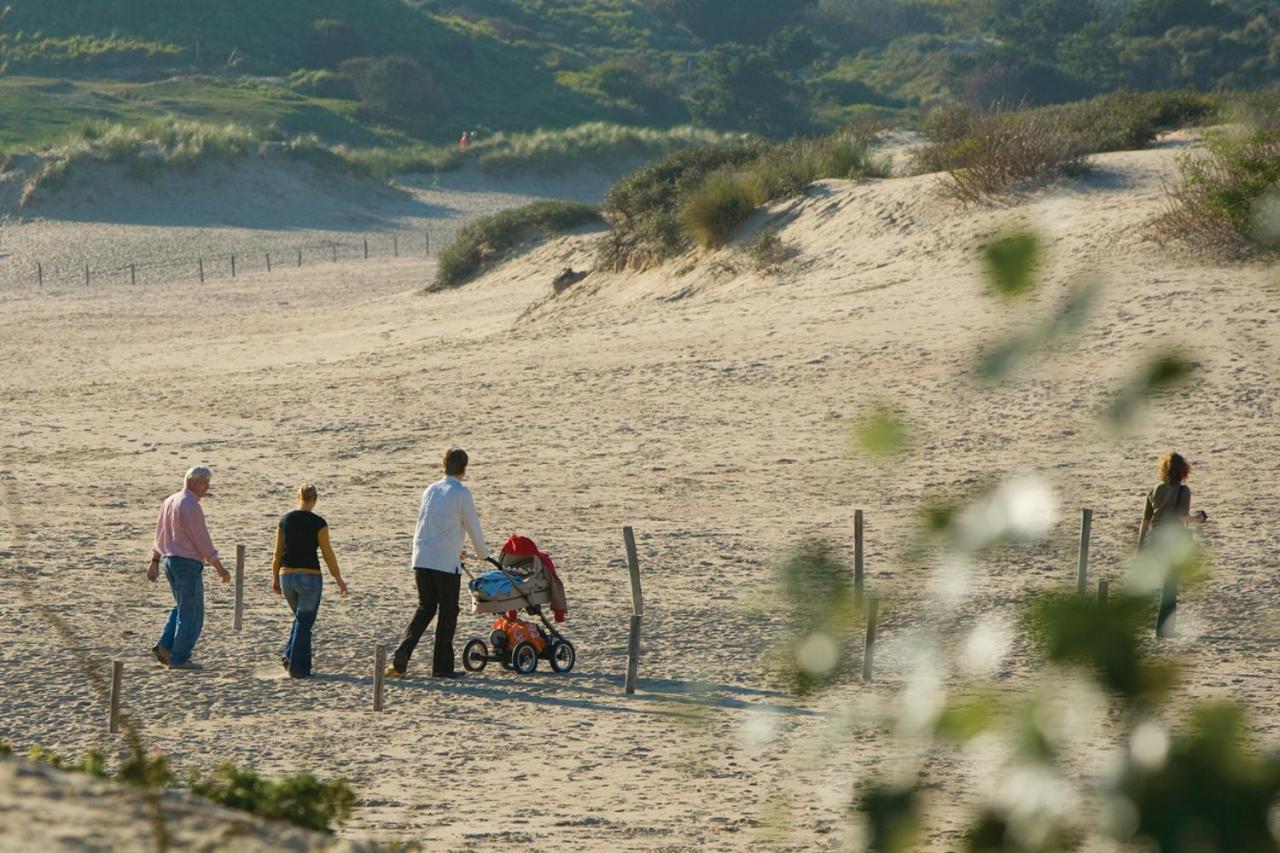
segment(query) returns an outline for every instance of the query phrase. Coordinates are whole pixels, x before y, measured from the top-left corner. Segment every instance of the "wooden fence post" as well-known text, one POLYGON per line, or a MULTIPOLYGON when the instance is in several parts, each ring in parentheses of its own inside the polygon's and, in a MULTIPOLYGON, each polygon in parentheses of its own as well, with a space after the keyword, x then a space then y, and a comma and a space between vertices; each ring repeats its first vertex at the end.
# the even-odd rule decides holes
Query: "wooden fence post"
POLYGON ((90 269, 88 264, 86 264, 84 270, 85 285, 89 287, 90 281, 90 269))
POLYGON ((244 599, 245 546, 237 544, 236 549, 236 567, 234 609, 234 630, 238 632, 242 630, 242 619, 244 599))
POLYGON ((393 235, 393 257, 398 257, 398 237, 393 235))
POLYGON ((266 261, 266 271, 271 273, 271 264, 270 253, 266 251, 265 255, 266 261))
POLYGON ((120 709, 122 684, 123 662, 117 660, 112 662, 112 671, 110 693, 109 727, 109 733, 114 734, 119 732, 120 724, 120 709))
POLYGON ((331 243, 332 257, 332 261, 336 263, 337 259, 337 246, 336 242, 331 243))
POLYGON ((135 264, 131 263, 130 265, 130 269, 131 285, 136 285, 136 271, 135 264))
POLYGON ((386 661, 386 645, 379 643, 375 649, 374 682, 373 711, 378 712, 383 711, 383 695, 386 661))
POLYGON ((203 263, 202 258, 198 259, 199 281, 203 284, 205 280, 205 277, 203 267, 203 263))
POLYGON ((878 601, 877 596, 869 596, 867 600, 867 621, 862 668, 862 680, 869 683, 872 679, 874 651, 877 637, 878 601))
POLYGON ((41 262, 37 262, 37 267, 38 285, 42 287, 43 285, 43 271, 41 262))
POLYGON ((630 526, 625 526, 623 530, 628 562, 633 604, 633 613, 630 620, 630 628, 628 646, 628 662, 624 689, 626 694, 634 694, 638 671, 638 660, 640 652, 641 622, 643 611, 643 602, 640 579, 640 573, 633 530, 630 526))
POLYGON ((860 607, 863 598, 864 588, 864 553, 863 549, 864 533, 864 517, 862 509, 856 509, 854 516, 854 588, 855 606, 860 607))
POLYGON ((302 251, 300 248, 297 252, 297 267, 301 268, 302 264, 302 251))
POLYGON ((428 257, 430 254, 430 236, 429 231, 424 231, 425 239, 425 253, 428 257))
POLYGON ((1167 638, 1175 636, 1176 628, 1177 593, 1177 580, 1171 577, 1162 585, 1156 627, 1156 633, 1158 638, 1167 638))
POLYGON ((364 259, 368 259, 368 241, 366 237, 363 242, 364 259))
POLYGON ((235 278, 236 274, 236 262, 235 255, 231 253, 230 258, 230 269, 231 277, 235 278))
POLYGON ((1088 587, 1087 576, 1092 513, 1092 508, 1082 508, 1081 525, 1079 542, 1077 572, 1077 594, 1084 596, 1088 587))
POLYGON ((1106 604, 1108 599, 1109 585, 1107 580, 1104 579, 1099 581, 1098 586, 1098 600, 1099 604, 1106 604))

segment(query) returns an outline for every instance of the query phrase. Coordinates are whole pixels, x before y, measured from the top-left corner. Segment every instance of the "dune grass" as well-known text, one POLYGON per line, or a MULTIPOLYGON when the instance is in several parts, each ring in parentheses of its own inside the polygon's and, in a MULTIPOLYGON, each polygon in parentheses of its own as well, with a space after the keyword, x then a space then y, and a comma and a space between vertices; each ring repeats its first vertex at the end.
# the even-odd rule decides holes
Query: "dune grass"
POLYGON ((1090 154, 1147 147, 1161 131, 1213 121, 1221 112, 1223 98, 1184 90, 1139 93, 1120 91, 1079 102, 1035 108, 1001 108, 984 112, 961 106, 943 107, 926 116, 923 127, 930 142, 915 154, 915 169, 921 173, 948 171, 947 190, 964 201, 979 201, 1005 193, 1024 183, 1083 172, 1090 154))
POLYGON ((1169 207, 1154 225, 1158 234, 1182 240, 1194 247, 1231 255, 1249 255, 1259 251, 1280 249, 1280 127, 1257 127, 1212 133, 1206 138, 1204 152, 1184 155, 1179 159, 1180 177, 1167 188, 1169 207))
POLYGON ((558 201, 540 201, 520 207, 506 210, 478 219, 463 228, 452 243, 441 252, 438 258, 435 286, 439 288, 457 286, 472 278, 499 260, 510 250, 525 241, 567 231, 584 225, 602 222, 599 210, 595 205, 558 201))
POLYGON ((667 129, 637 127, 605 122, 590 122, 565 129, 536 131, 524 134, 498 134, 486 140, 482 138, 476 150, 478 167, 490 172, 501 173, 529 170, 552 173, 570 171, 586 164, 603 167, 627 161, 649 160, 682 148, 726 142, 738 138, 734 135, 685 125, 667 129))

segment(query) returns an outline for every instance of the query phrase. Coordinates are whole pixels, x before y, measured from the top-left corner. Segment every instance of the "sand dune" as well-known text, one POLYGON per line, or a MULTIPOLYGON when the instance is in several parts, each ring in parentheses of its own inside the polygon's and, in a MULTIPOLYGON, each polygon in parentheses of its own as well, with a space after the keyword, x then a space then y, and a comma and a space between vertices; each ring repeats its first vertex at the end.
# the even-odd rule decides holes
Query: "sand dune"
MULTIPOLYGON (((927 497, 961 496, 1012 469, 1039 472, 1059 494, 1063 517, 1045 544, 992 557, 977 576, 971 614, 1012 619, 1032 591, 1071 584, 1078 507, 1094 508, 1094 576, 1120 580, 1158 453, 1175 446, 1191 457, 1196 505, 1208 508, 1216 581, 1183 601, 1188 698, 1233 697, 1250 703, 1263 747, 1280 747, 1280 701, 1272 679, 1280 654, 1272 601, 1280 589, 1270 495, 1280 467, 1274 411, 1279 378, 1277 272, 1264 264, 1210 265, 1144 239, 1180 145, 1098 157, 1093 176, 1040 189, 1005 205, 967 210, 937 195, 938 176, 823 184, 757 215, 744 232, 774 227, 795 256, 770 274, 733 247, 634 275, 593 274, 555 297, 549 282, 563 267, 590 268, 593 234, 557 239, 458 290, 422 293, 431 266, 423 258, 378 259, 192 283, 38 290, 9 286, 0 297, 0 400, 10 417, 0 453, 6 507, 1 545, 9 591, 0 602, 0 740, 76 754, 93 745, 111 747, 100 704, 51 636, 42 612, 66 619, 95 661, 125 660, 128 708, 181 770, 231 759, 269 774, 302 771, 349 777, 361 799, 342 836, 480 849, 552 844, 601 849, 740 849, 752 844, 806 850, 856 839, 848 807, 855 785, 895 760, 887 739, 846 717, 847 708, 892 700, 903 686, 931 566, 900 547, 927 497), (487 672, 452 686, 417 677, 389 686, 385 714, 369 711, 373 644, 394 639, 411 614, 409 544, 418 499, 442 448, 455 441, 474 453, 470 480, 488 536, 531 535, 564 566, 579 666, 569 675, 487 672), (770 593, 772 564, 805 536, 849 543, 853 508, 866 509, 870 582, 890 600, 874 685, 848 684, 816 701, 792 698, 765 675, 762 658, 784 634, 785 616, 770 593), (164 672, 148 661, 168 592, 142 580, 155 506, 196 461, 216 471, 206 511, 222 551, 249 550, 245 630, 231 632, 231 591, 212 584, 200 675, 164 672), (280 678, 273 661, 289 619, 268 588, 271 529, 300 479, 314 480, 353 594, 342 601, 328 587, 318 622, 318 678, 303 684, 280 678), (970 370, 981 348, 1050 311, 1081 275, 1102 280, 1104 294, 1077 340, 1043 354, 997 389, 981 389, 970 370), (1025 306, 1007 309, 984 293, 976 246, 1014 224, 1035 226, 1049 241, 1044 289, 1025 306), (1142 358, 1163 346, 1186 346, 1200 367, 1195 381, 1151 405, 1136 432, 1112 437, 1097 416, 1142 358), (913 453, 894 466, 873 466, 849 452, 848 424, 870 404, 896 402, 915 428, 913 453), (628 608, 621 526, 636 527, 648 606, 640 691, 622 694, 628 608)), ((928 849, 953 849, 983 782, 982 766, 958 751, 931 756, 928 849)), ((122 227, 62 221, 22 224, 20 241, 53 247, 70 234, 122 227)), ((1028 685, 1036 666, 1021 636, 996 670, 999 687, 1028 685)), ((135 225, 146 240, 187 242, 193 231, 135 225)), ((1102 760, 1112 741, 1080 745, 1080 764, 1102 760)), ((459 641, 484 629, 482 618, 462 616, 459 641)), ((1094 832, 1087 849, 1113 849, 1094 832)))

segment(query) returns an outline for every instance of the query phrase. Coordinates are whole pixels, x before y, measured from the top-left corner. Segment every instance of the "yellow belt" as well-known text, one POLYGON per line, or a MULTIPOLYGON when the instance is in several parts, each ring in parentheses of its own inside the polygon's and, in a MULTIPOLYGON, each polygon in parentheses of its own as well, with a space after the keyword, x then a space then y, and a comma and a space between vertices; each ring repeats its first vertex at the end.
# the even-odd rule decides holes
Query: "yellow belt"
POLYGON ((321 575, 322 573, 320 569, 316 568, 296 568, 282 567, 279 572, 281 576, 289 574, 302 574, 321 575))

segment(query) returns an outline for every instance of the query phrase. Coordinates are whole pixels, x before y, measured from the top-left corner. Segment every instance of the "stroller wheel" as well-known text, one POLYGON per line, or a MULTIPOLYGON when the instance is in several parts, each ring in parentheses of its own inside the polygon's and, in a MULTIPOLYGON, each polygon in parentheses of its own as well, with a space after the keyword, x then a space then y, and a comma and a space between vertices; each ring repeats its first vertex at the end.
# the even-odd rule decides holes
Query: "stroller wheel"
POLYGON ((512 667, 518 674, 528 674, 533 672, 536 668, 538 656, 534 646, 525 640, 516 645, 511 654, 512 667))
POLYGON ((553 670, 559 673, 569 672, 574 666, 576 659, 576 653, 573 645, 568 640, 557 640, 552 643, 550 651, 550 663, 553 670))
POLYGON ((478 672, 484 669, 488 661, 488 652, 483 640, 475 638, 467 642, 464 648, 462 656, 462 662, 465 669, 471 672, 478 672))

